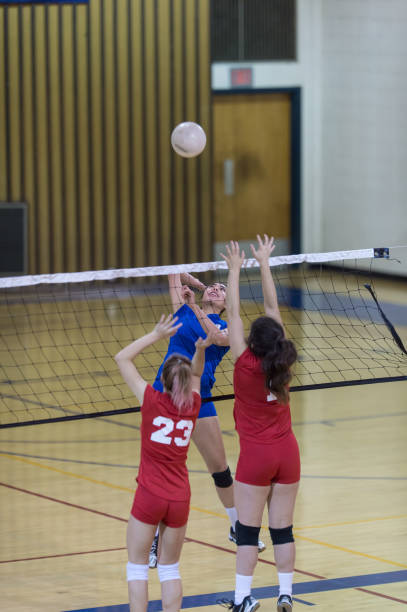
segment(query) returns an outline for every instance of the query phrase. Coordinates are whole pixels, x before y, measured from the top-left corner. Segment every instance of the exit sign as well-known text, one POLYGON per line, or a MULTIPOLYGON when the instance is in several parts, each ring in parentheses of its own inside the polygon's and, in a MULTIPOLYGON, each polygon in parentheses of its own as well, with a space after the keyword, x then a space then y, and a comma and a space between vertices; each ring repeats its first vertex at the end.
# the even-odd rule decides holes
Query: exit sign
POLYGON ((248 68, 231 68, 230 75, 231 73, 231 87, 251 87, 253 84, 253 79, 252 68, 248 68))

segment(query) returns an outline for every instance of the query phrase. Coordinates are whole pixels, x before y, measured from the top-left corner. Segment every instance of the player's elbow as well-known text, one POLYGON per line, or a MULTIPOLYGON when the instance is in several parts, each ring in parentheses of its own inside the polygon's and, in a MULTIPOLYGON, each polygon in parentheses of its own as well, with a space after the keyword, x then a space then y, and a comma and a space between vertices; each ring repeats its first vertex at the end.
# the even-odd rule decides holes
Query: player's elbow
POLYGON ((126 361, 126 359, 124 355, 122 350, 121 349, 114 357, 114 359, 117 365, 119 365, 125 361, 126 361))

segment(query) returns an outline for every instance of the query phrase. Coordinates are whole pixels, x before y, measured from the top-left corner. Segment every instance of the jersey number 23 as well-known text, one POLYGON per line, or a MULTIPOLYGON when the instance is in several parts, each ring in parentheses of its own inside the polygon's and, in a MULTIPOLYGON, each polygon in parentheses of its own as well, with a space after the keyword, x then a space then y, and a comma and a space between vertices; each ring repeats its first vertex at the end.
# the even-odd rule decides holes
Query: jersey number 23
POLYGON ((180 420, 175 424, 173 420, 167 417, 162 416, 158 416, 153 419, 153 424, 160 428, 151 434, 150 439, 155 442, 168 445, 173 441, 178 446, 186 446, 189 444, 190 438, 193 428, 193 421, 189 420, 180 420), (177 436, 173 438, 169 435, 174 429, 182 431, 182 436, 177 436))

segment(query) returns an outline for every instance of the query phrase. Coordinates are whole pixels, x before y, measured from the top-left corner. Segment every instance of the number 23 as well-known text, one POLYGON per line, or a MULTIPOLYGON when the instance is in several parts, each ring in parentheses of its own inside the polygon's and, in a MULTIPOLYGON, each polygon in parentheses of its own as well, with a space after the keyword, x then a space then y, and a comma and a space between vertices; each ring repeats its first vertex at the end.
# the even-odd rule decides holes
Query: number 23
POLYGON ((153 420, 153 424, 161 428, 151 434, 150 439, 153 441, 163 444, 169 445, 173 441, 178 446, 188 446, 193 427, 193 421, 189 420, 180 420, 175 424, 173 420, 167 417, 162 416, 158 416, 153 420), (172 437, 168 435, 174 430, 174 424, 176 429, 183 430, 183 437, 172 437))

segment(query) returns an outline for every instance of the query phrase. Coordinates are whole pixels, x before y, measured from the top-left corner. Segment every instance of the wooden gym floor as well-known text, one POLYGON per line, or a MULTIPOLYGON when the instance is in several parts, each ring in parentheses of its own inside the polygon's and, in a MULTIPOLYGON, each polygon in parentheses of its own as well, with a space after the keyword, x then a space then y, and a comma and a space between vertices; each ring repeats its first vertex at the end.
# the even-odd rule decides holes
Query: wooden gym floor
MULTIPOLYGON (((0 609, 6 612, 127 611, 125 530, 135 485, 134 479, 138 463, 140 414, 0 430, 0 489, 1 493, 0 552, 0 609)), ((302 455, 302 481, 295 514, 297 552, 294 597, 297 612, 313 606, 322 611, 401 610, 407 603, 407 381, 293 393, 291 399, 293 424, 302 455)), ((208 611, 220 596, 231 595, 234 587, 234 545, 228 541, 229 522, 196 448, 192 444, 188 461, 192 488, 192 506, 181 563, 184 592, 183 610, 208 611)), ((275 610, 277 579, 265 516, 261 536, 268 548, 260 556, 253 583, 254 595, 261 600, 261 610, 275 610)), ((238 442, 234 429, 231 402, 219 402, 217 406, 231 470, 237 465, 238 442)), ((385 300, 406 310, 405 283, 394 283, 385 300)), ((151 610, 160 610, 160 590, 156 570, 150 570, 151 610)), ((404 342, 407 338, 407 316, 404 326, 397 326, 404 342)))

